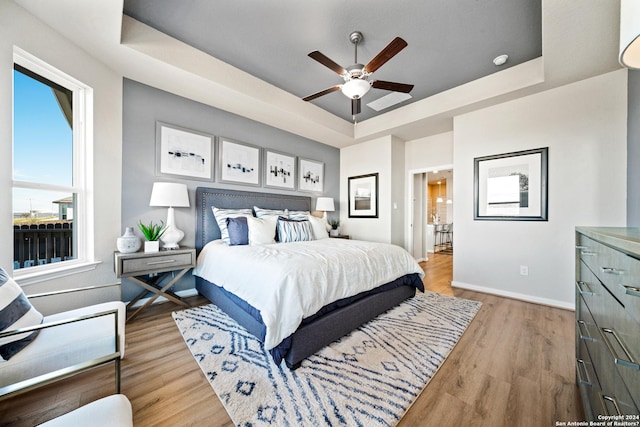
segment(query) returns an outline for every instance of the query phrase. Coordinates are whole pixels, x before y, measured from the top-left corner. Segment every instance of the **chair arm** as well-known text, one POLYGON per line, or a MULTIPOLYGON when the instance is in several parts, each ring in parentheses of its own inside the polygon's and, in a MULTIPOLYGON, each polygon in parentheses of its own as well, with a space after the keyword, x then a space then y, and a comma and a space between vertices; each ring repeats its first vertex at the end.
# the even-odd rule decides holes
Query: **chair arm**
MULTIPOLYGON (((115 329, 116 337, 118 334, 118 310, 116 309, 90 314, 68 319, 44 323, 37 325, 15 329, 10 331, 0 332, 0 338, 26 333, 48 328, 81 321, 94 318, 111 315, 111 314, 115 315, 115 329)), ((119 352, 119 339, 117 342, 116 348, 119 352)))
POLYGON ((62 290, 39 293, 31 295, 26 295, 28 299, 32 299, 42 297, 60 295, 69 293, 85 291, 104 288, 115 286, 120 286, 120 283, 116 283, 112 284, 100 285, 91 286, 76 288, 62 290))

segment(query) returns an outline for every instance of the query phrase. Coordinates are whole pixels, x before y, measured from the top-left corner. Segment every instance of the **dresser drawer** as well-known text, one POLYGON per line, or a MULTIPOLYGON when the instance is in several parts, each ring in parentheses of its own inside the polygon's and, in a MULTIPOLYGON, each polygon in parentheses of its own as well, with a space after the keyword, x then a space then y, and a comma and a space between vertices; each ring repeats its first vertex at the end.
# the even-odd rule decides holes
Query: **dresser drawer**
POLYGON ((579 260, 578 272, 579 276, 576 282, 576 291, 582 298, 591 311, 596 313, 604 311, 600 306, 602 299, 608 291, 604 287, 583 260, 579 260))
POLYGON ((627 255, 582 235, 579 244, 580 257, 589 267, 615 298, 623 304, 630 315, 640 322, 640 260, 627 255))
MULTIPOLYGON (((609 256, 601 264, 595 272, 598 277, 611 292, 625 307, 630 316, 634 317, 640 323, 640 261, 625 254, 620 254, 616 257, 609 256)), ((610 252, 614 249, 607 248, 610 252)))
POLYGON ((603 337, 593 341, 585 341, 589 354, 592 358, 592 362, 597 368, 597 377, 601 390, 602 405, 606 410, 606 414, 612 415, 621 414, 638 414, 638 407, 636 401, 638 390, 633 388, 632 381, 632 377, 637 374, 630 370, 621 373, 620 366, 616 364, 606 342, 607 338, 603 337))
POLYGON ((588 266, 592 271, 596 272, 601 265, 607 264, 611 255, 607 250, 606 252, 607 247, 604 245, 584 235, 580 234, 577 242, 578 258, 588 266))
POLYGON ((152 256, 125 258, 121 259, 121 270, 120 275, 125 276, 140 275, 147 274, 151 272, 156 273, 175 270, 192 266, 194 265, 193 253, 188 252, 186 253, 164 253, 152 256))
POLYGON ((594 367, 584 341, 579 341, 579 345, 577 353, 576 368, 576 382, 580 390, 583 401, 589 403, 585 407, 585 417, 589 420, 596 420, 598 415, 604 413, 602 404, 601 391, 594 367))

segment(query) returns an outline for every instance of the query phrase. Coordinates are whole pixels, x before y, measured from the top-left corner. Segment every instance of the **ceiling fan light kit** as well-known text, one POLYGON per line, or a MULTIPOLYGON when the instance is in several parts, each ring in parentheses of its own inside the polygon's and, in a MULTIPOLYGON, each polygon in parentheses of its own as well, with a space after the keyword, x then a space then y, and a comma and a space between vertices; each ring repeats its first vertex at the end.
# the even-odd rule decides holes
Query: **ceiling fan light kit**
POLYGON ((341 90, 343 94, 349 98, 354 99, 360 98, 366 94, 371 88, 371 83, 364 79, 352 79, 347 81, 342 85, 341 90))
POLYGON ((337 85, 303 98, 304 101, 310 101, 319 97, 339 90, 351 100, 352 113, 353 117, 361 112, 361 98, 368 93, 371 88, 407 93, 413 89, 414 85, 377 80, 370 81, 368 77, 408 45, 402 38, 397 37, 371 60, 365 65, 358 63, 357 52, 358 45, 363 39, 362 33, 358 31, 353 31, 348 38, 355 46, 354 65, 344 68, 318 51, 311 52, 308 56, 340 75, 345 80, 343 84, 337 85))

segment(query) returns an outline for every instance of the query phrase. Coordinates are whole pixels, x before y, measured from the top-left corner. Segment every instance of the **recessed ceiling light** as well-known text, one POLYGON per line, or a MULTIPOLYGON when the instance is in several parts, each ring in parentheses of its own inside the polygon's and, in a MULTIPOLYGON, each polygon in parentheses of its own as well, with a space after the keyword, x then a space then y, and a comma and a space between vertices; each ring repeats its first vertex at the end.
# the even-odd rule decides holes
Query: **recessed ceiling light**
POLYGON ((500 66, 506 63, 508 59, 508 55, 504 54, 502 55, 500 55, 493 59, 493 62, 496 66, 500 66))

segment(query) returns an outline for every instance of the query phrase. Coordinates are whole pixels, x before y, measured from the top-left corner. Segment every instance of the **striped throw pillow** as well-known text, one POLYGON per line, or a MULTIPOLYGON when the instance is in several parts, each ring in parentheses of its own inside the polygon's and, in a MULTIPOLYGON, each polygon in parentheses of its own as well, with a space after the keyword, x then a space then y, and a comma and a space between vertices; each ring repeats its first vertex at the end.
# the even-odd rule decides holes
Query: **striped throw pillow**
POLYGON ((308 241, 315 240, 310 222, 307 220, 302 221, 294 220, 290 220, 280 216, 277 223, 278 240, 282 243, 302 241, 308 241))
MULTIPOLYGON (((19 286, 7 273, 4 269, 0 268, 0 331, 4 332, 20 328, 37 325, 42 323, 43 317, 30 303, 19 286)), ((24 348, 35 339, 39 331, 35 331, 28 333, 14 335, 0 339, 0 357, 4 360, 8 360, 24 348)))
POLYGON ((307 220, 310 213, 309 211, 302 211, 288 210, 287 208, 286 213, 289 219, 298 220, 307 220))
POLYGON ((255 216, 258 218, 273 217, 273 216, 277 217, 281 216, 286 217, 288 217, 287 212, 286 214, 285 210, 279 209, 270 209, 260 208, 256 206, 254 206, 255 216))

